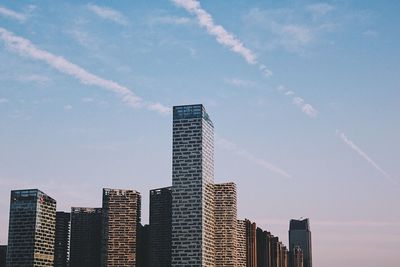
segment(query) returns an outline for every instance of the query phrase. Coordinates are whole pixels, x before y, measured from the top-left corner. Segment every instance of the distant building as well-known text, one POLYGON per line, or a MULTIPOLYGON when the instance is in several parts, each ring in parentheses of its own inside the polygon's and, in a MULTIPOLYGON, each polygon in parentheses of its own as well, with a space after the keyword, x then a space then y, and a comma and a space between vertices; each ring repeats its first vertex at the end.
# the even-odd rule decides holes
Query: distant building
POLYGON ((66 212, 56 212, 56 224, 55 233, 54 256, 54 267, 67 267, 69 258, 69 246, 70 224, 70 213, 66 212))
POLYGON ((247 251, 247 233, 246 235, 247 224, 246 220, 238 220, 237 223, 237 242, 236 247, 237 267, 247 267, 247 255, 246 257, 247 251))
POLYGON ((300 247, 299 246, 295 246, 290 253, 290 262, 289 267, 304 267, 304 264, 303 253, 300 247))
POLYGON ((237 195, 235 183, 230 182, 230 183, 215 184, 214 187, 215 211, 215 266, 217 267, 236 266, 237 262, 237 195))
POLYGON ((138 227, 140 226, 141 212, 141 197, 139 192, 133 190, 111 189, 103 189, 102 222, 102 241, 101 266, 114 267, 133 267, 137 266, 138 227))
POLYGON ((6 257, 7 249, 7 245, 0 245, 0 267, 5 267, 6 265, 6 257))
POLYGON ((214 194, 213 190, 214 172, 214 135, 213 124, 203 105, 173 106, 173 142, 172 167, 172 266, 176 267, 181 266, 215 266, 215 260, 214 227, 215 229, 214 214, 214 194))
POLYGON ((256 223, 253 223, 248 220, 244 220, 246 221, 246 255, 247 267, 257 267, 257 245, 256 230, 257 228, 256 223))
POLYGON ((303 253, 304 263, 304 267, 312 267, 312 251, 311 234, 309 222, 309 219, 299 220, 294 220, 294 219, 290 221, 289 232, 289 247, 291 252, 296 246, 300 247, 303 253))
POLYGON ((171 246, 172 234, 172 187, 166 187, 164 188, 150 190, 150 243, 150 267, 166 267, 171 266, 171 254, 172 250, 171 246))
MULTIPOLYGON (((150 253, 150 226, 148 225, 140 225, 138 230, 138 234, 137 257, 137 266, 140 267, 147 267, 151 266, 150 263, 151 256, 150 253)), ((165 264, 164 266, 171 266, 166 264, 165 264)))
POLYGON ((71 207, 71 223, 70 246, 70 267, 100 267, 101 243, 101 228, 102 218, 101 216, 102 212, 101 208, 71 207))
POLYGON ((257 237, 256 235, 257 241, 257 266, 260 267, 271 267, 271 235, 268 231, 264 231, 260 228, 257 228, 257 237))
POLYGON ((6 265, 10 267, 19 266, 47 266, 52 267, 54 262, 55 221, 56 219, 56 201, 41 191, 36 189, 28 190, 11 190, 10 212, 8 243, 6 265))

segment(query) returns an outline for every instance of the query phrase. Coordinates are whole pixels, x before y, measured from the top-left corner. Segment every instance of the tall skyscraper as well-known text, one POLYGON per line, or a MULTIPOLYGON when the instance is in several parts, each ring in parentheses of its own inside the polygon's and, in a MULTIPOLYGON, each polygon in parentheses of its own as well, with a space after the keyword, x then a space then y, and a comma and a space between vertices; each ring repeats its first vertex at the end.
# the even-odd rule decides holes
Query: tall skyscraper
POLYGON ((271 235, 268 231, 264 231, 260 228, 257 228, 256 239, 257 237, 257 266, 260 267, 271 267, 271 235))
POLYGON ((290 262, 289 267, 304 267, 304 264, 303 253, 300 247, 298 246, 297 246, 293 248, 292 249, 290 252, 290 262))
POLYGON ((56 224, 55 233, 54 256, 54 267, 67 267, 69 258, 69 246, 70 224, 70 213, 64 212, 56 212, 56 224))
POLYGON ((140 226, 141 206, 141 198, 139 192, 132 190, 110 189, 103 189, 102 223, 102 247, 101 266, 108 267, 135 267, 137 259, 138 227, 140 226))
MULTIPOLYGON (((150 252, 150 225, 141 225, 140 223, 138 230, 137 252, 137 261, 136 266, 141 267, 150 267, 150 257, 151 259, 150 252)), ((166 264, 165 264, 164 266, 171 266, 166 264)))
POLYGON ((0 267, 5 267, 6 265, 6 260, 7 246, 5 245, 0 245, 0 267))
POLYGON ((257 228, 256 223, 252 223, 252 222, 248 220, 244 220, 246 221, 246 251, 247 267, 257 267, 257 247, 256 230, 257 228))
POLYGON ((151 248, 150 267, 166 267, 171 266, 171 255, 172 247, 171 249, 172 226, 172 187, 167 187, 158 189, 150 190, 150 250, 151 248))
POLYGON ((36 189, 18 190, 11 191, 10 212, 9 228, 7 257, 6 264, 7 267, 26 266, 40 267, 49 266, 53 266, 54 256, 55 227, 56 213, 56 201, 41 191, 36 189))
POLYGON ((101 208, 71 207, 71 223, 70 246, 70 267, 100 267, 101 245, 101 228, 102 218, 101 216, 102 212, 101 208))
POLYGON ((295 247, 299 246, 303 252, 304 263, 304 267, 312 267, 312 253, 311 234, 309 222, 309 219, 297 220, 294 219, 290 221, 289 232, 289 246, 291 253, 295 247))
POLYGON ((230 183, 214 184, 215 204, 215 267, 236 267, 237 263, 237 195, 235 183, 230 182, 230 183))
POLYGON ((194 266, 215 266, 214 229, 215 225, 214 218, 214 195, 213 191, 214 171, 214 143, 213 124, 203 105, 189 105, 185 106, 175 106, 173 109, 173 144, 172 167, 172 267, 194 266))

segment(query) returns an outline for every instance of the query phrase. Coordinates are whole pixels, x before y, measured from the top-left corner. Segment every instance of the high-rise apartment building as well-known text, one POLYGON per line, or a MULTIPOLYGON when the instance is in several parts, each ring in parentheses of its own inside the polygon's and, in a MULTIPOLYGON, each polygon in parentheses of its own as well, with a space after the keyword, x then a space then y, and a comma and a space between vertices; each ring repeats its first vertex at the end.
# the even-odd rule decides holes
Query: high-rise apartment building
POLYGON ((141 212, 141 197, 139 192, 133 190, 111 189, 103 189, 102 222, 102 243, 101 266, 108 267, 135 267, 137 259, 138 227, 140 226, 141 212))
POLYGON ((304 267, 304 264, 303 253, 300 247, 299 246, 295 246, 290 252, 290 258, 289 256, 290 262, 289 267, 304 267))
POLYGON ((215 213, 215 267, 237 267, 237 195, 235 183, 229 182, 230 183, 215 184, 214 187, 215 213))
POLYGON ((171 266, 171 254, 172 250, 171 246, 172 230, 172 188, 170 187, 150 190, 150 253, 150 267, 166 267, 171 266))
MULTIPOLYGON (((136 266, 139 267, 150 267, 150 257, 151 259, 150 252, 150 225, 142 225, 140 224, 138 229, 137 250, 137 259, 136 266)), ((166 264, 165 264, 164 266, 171 266, 166 264)))
POLYGON ((264 231, 260 228, 257 228, 256 239, 257 237, 257 267, 271 267, 271 235, 268 231, 264 231))
POLYGON ((69 246, 70 224, 70 213, 66 212, 56 212, 56 225, 55 232, 54 255, 54 267, 67 267, 69 259, 69 246))
POLYGON ((257 244, 256 231, 257 227, 255 221, 253 224, 250 220, 245 220, 246 222, 246 251, 247 267, 257 267, 257 244))
POLYGON ((54 258, 55 225, 56 215, 56 201, 41 191, 36 189, 18 190, 11 191, 10 212, 9 226, 8 245, 6 264, 7 267, 28 266, 36 267, 53 266, 54 258))
POLYGON ((291 252, 296 246, 299 246, 303 252, 304 263, 304 267, 312 267, 312 253, 311 234, 309 222, 309 219, 297 220, 294 219, 290 221, 289 232, 289 248, 291 252))
POLYGON ((101 234, 102 212, 101 208, 71 207, 71 223, 70 246, 70 267, 100 267, 101 245, 101 234))
POLYGON ((247 254, 246 229, 247 229, 246 224, 246 220, 238 220, 237 223, 237 240, 236 249, 237 267, 247 267, 247 259, 246 252, 247 254))
POLYGON ((214 194, 213 190, 214 172, 214 143, 213 124, 203 105, 189 105, 185 106, 175 106, 173 109, 173 142, 172 167, 172 266, 176 267, 191 266, 195 267, 210 266, 215 266, 214 227, 215 229, 214 214, 214 194))

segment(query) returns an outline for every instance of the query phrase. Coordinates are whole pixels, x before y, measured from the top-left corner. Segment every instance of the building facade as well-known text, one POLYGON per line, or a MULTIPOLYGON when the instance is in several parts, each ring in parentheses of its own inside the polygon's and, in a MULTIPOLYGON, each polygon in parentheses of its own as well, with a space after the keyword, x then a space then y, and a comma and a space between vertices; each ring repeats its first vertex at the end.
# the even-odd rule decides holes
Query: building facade
POLYGON ((295 246, 290 253, 290 258, 289 256, 290 262, 289 267, 304 267, 304 264, 303 253, 300 247, 299 246, 295 246))
POLYGON ((215 256, 214 233, 215 224, 214 219, 214 194, 213 190, 214 172, 214 143, 213 124, 206 111, 202 105, 190 105, 186 106, 175 106, 173 109, 173 142, 172 165, 172 267, 194 266, 215 266, 215 256))
POLYGON ((139 192, 133 190, 111 189, 103 189, 102 221, 101 266, 108 267, 133 267, 137 266, 138 227, 140 226, 141 212, 141 197, 139 192))
POLYGON ((246 255, 247 251, 246 230, 247 229, 246 224, 246 220, 238 220, 237 223, 237 240, 236 249, 237 267, 247 267, 247 257, 246 255))
POLYGON ((149 220, 150 224, 150 267, 166 267, 171 266, 171 254, 172 250, 171 246, 172 234, 172 187, 163 188, 150 190, 150 216, 149 220))
POLYGON ((8 240, 8 247, 6 263, 6 267, 29 266, 38 267, 53 266, 54 260, 55 223, 56 219, 56 201, 41 191, 36 189, 28 190, 15 190, 11 191, 9 231, 8 240))
POLYGON ((245 220, 246 224, 246 255, 247 267, 257 267, 257 242, 256 233, 257 227, 255 222, 253 223, 247 219, 245 220))
POLYGON ((309 219, 297 220, 294 219, 290 221, 289 232, 289 248, 291 252, 296 246, 300 247, 303 253, 304 263, 304 267, 312 267, 312 252, 311 233, 310 228, 309 219))
POLYGON ((264 231, 260 228, 257 228, 256 239, 257 237, 257 266, 260 267, 271 267, 271 235, 268 231, 264 231))
POLYGON ((229 183, 215 184, 214 187, 215 213, 215 267, 237 267, 237 197, 236 184, 231 182, 229 183))
POLYGON ((70 267, 96 267, 100 266, 101 244, 101 234, 102 212, 101 208, 71 207, 71 223, 70 246, 70 267))
POLYGON ((54 255, 54 267, 67 267, 69 259, 69 247, 70 225, 70 213, 66 212, 56 212, 56 223, 55 232, 54 255))
POLYGON ((6 260, 7 246, 5 245, 0 245, 0 267, 5 267, 6 265, 6 260))

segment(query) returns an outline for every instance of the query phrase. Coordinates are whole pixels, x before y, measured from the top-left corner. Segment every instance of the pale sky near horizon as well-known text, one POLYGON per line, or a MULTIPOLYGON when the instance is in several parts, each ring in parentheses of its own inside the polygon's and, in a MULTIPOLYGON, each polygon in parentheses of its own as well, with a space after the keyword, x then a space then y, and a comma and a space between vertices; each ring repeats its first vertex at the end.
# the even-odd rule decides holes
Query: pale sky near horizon
POLYGON ((148 190, 171 185, 171 107, 175 105, 203 103, 215 125, 215 182, 234 181, 238 188, 238 218, 249 218, 287 243, 288 222, 292 218, 309 217, 311 222, 314 266, 399 267, 398 251, 400 247, 400 117, 400 17, 400 1, 335 0, 331 1, 268 1, 242 0, 197 2, 192 0, 144 1, 16 1, 0 1, 0 244, 7 243, 7 235, 10 189, 38 188, 57 200, 58 209, 67 211, 72 206, 101 206, 101 191, 103 187, 135 189, 142 193, 142 222, 148 222, 148 190))

